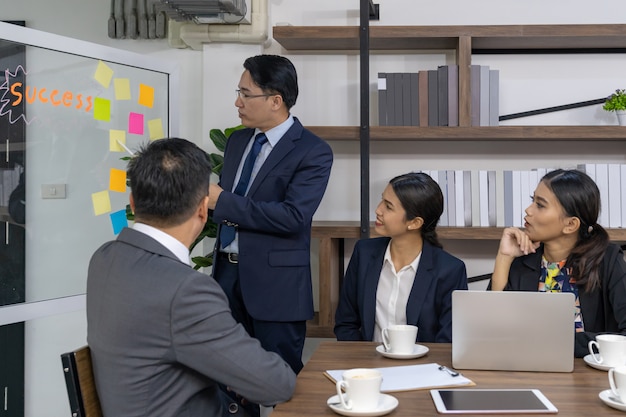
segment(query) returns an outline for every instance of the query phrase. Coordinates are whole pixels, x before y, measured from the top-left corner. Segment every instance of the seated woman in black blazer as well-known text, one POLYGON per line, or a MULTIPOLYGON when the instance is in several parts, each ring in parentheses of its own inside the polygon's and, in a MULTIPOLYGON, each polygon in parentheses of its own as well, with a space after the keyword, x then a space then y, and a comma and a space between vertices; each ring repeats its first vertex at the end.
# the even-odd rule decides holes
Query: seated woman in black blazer
POLYGON ((600 193, 596 184, 588 175, 580 171, 559 169, 548 173, 541 180, 534 192, 531 205, 526 210, 524 229, 505 228, 496 258, 493 275, 488 289, 500 290, 555 292, 572 292, 575 296, 575 318, 573 322, 576 332, 575 357, 582 357, 589 353, 587 344, 598 333, 626 333, 626 264, 620 247, 609 242, 609 237, 605 229, 597 223, 600 207, 600 193))
POLYGON ((436 226, 443 211, 443 197, 440 186, 425 173, 410 173, 393 178, 386 187, 376 211, 375 231, 385 237, 360 240, 356 244, 345 275, 336 314, 334 331, 338 340, 382 341, 381 330, 391 325, 406 324, 418 326, 417 342, 451 342, 451 292, 457 289, 468 289, 465 263, 444 251, 437 238, 436 226))

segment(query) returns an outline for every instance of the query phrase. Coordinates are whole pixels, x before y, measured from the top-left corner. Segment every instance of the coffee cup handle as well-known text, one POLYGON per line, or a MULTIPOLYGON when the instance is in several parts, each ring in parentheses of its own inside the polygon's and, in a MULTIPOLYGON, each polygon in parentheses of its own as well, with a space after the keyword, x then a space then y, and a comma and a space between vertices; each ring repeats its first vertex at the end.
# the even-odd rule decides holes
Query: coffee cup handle
POLYGON ((594 361, 600 364, 603 362, 601 355, 598 353, 598 357, 594 352, 593 347, 595 345, 599 352, 599 347, 598 343, 594 340, 590 340, 588 344, 588 348, 591 355, 594 361))
POLYGON ((608 372, 608 378, 611 390, 614 396, 617 396, 615 397, 620 398, 620 396, 617 390, 616 383, 615 385, 614 378, 614 368, 610 368, 608 372))
POLYGON ((349 410, 352 408, 352 403, 349 399, 346 401, 345 397, 341 389, 347 387, 347 385, 346 381, 340 380, 342 381, 337 381, 336 386, 337 392, 342 408, 349 410))
POLYGON ((383 345, 386 352, 390 351, 391 348, 388 334, 388 330, 387 328, 383 328, 381 333, 382 337, 383 345))

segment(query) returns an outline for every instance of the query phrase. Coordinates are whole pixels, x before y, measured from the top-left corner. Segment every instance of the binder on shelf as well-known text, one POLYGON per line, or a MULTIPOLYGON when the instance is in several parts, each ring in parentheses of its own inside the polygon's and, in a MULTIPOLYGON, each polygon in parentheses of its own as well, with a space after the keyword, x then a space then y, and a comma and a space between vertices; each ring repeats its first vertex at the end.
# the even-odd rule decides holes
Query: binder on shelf
POLYGON ((402 73, 402 126, 412 126, 411 118, 412 120, 411 111, 412 113, 411 102, 412 89, 411 80, 411 73, 402 73))
POLYGON ((504 227, 509 227, 513 226, 513 171, 508 170, 503 171, 504 193, 504 227))
POLYGON ((438 88, 437 87, 438 95, 438 112, 439 126, 449 126, 448 117, 448 66, 444 65, 445 66, 439 66, 437 70, 438 76, 437 80, 438 88))
POLYGON ((479 122, 480 126, 490 126, 490 106, 489 102, 490 94, 489 90, 490 86, 489 73, 490 71, 489 66, 480 66, 480 94, 479 101, 480 105, 479 122))
POLYGON ((458 65, 449 65, 448 68, 448 126, 454 127, 459 126, 459 90, 458 65))
POLYGON ((455 175, 454 170, 446 170, 447 188, 447 199, 448 221, 448 226, 454 227, 457 226, 456 219, 456 203, 455 192, 456 188, 455 181, 455 175))
POLYGON ((463 170, 463 188, 464 216, 464 226, 468 227, 472 226, 472 202, 471 193, 472 189, 471 182, 471 171, 467 170, 463 170))
POLYGON ((465 204, 464 181, 463 170, 454 170, 455 186, 455 211, 456 215, 455 220, 455 224, 457 227, 461 227, 465 226, 465 204))
POLYGON ((485 227, 489 226, 489 201, 488 190, 489 192, 488 183, 488 175, 487 170, 479 170, 479 192, 480 226, 485 227))
POLYGON ((472 219, 471 226, 476 227, 480 227, 480 206, 479 183, 479 170, 470 170, 471 178, 471 201, 472 219))
POLYGON ((499 126, 499 70, 495 70, 491 69, 489 72, 489 126, 499 126))
POLYGON ((608 164, 604 163, 595 164, 596 182, 600 192, 601 204, 600 213, 598 223, 607 229, 609 226, 609 204, 608 195, 609 191, 608 180, 608 164))
POLYGON ((439 126, 438 87, 438 70, 428 70, 428 126, 439 126))
POLYGON ((419 82, 418 73, 410 73, 410 87, 411 85, 410 94, 410 126, 419 126, 419 82))
POLYGON ((614 163, 608 163, 608 200, 609 204, 608 208, 609 214, 609 227, 614 228, 622 227, 621 214, 621 194, 625 194, 621 190, 626 184, 622 185, 621 180, 620 164, 614 163))
POLYGON ((490 170, 487 172, 488 176, 488 226, 492 227, 496 226, 496 190, 496 173, 494 170, 490 170))
POLYGON ((442 191, 443 197, 444 198, 443 211, 441 216, 439 226, 450 226, 449 220, 448 203, 448 189, 447 172, 444 170, 438 170, 438 183, 442 191))
POLYGON ((626 227, 626 190, 623 189, 626 188, 626 164, 620 164, 620 175, 621 189, 620 187, 621 195, 621 221, 622 227, 626 227))
POLYGON ((496 170, 495 173, 496 186, 495 188, 496 212, 496 227, 504 227, 504 174, 502 170, 496 170))
POLYGON ((428 106, 428 72, 424 70, 418 72, 418 80, 419 112, 419 126, 428 126, 429 117, 428 106))
POLYGON ((471 110, 470 114, 471 118, 471 126, 480 126, 480 65, 470 65, 470 100, 471 110))
POLYGON ((515 226, 522 227, 524 222, 523 218, 525 215, 525 210, 528 206, 530 201, 530 197, 534 191, 534 187, 531 191, 529 180, 529 170, 521 170, 520 173, 520 214, 519 223, 515 226))
POLYGON ((394 73, 394 126, 404 126, 403 113, 403 108, 404 82, 404 78, 403 73, 394 73))
POLYGON ((387 73, 387 91, 386 95, 387 109, 387 126, 395 126, 396 124, 395 94, 395 79, 396 81, 395 73, 387 73))
POLYGON ((521 171, 515 169, 512 173, 512 195, 513 199, 512 203, 513 209, 513 213, 512 226, 517 227, 521 227, 522 225, 523 210, 522 205, 524 200, 522 198, 522 178, 521 171))
POLYGON ((383 72, 378 72, 378 108, 379 126, 388 126, 387 117, 387 74, 383 72))

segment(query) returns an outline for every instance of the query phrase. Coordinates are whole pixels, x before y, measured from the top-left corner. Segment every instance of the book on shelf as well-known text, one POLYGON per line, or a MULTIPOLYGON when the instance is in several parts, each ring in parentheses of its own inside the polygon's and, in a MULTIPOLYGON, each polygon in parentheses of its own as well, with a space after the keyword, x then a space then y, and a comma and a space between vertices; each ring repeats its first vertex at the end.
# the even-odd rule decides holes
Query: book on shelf
POLYGON ((522 185, 521 171, 515 169, 512 173, 512 185, 513 189, 512 196, 513 217, 511 226, 518 227, 522 226, 523 209, 522 207, 523 201, 527 201, 522 199, 522 185))
POLYGON ((487 171, 488 181, 488 226, 495 227, 497 214, 496 213, 496 171, 492 170, 487 171))
POLYGON ((456 214, 455 181, 455 177, 454 170, 446 170, 447 192, 448 225, 452 227, 457 226, 456 221, 456 214))
POLYGON ((471 180, 471 204, 472 218, 471 225, 474 227, 480 227, 480 205, 479 182, 479 170, 470 170, 471 180))
POLYGON ((448 126, 454 127, 459 126, 459 86, 458 69, 458 65, 449 65, 448 68, 448 126))
POLYGON ((472 226, 472 200, 471 191, 472 193, 471 179, 472 179, 470 170, 463 170, 463 194, 464 216, 464 226, 468 227, 472 226))
POLYGON ((504 170, 503 175, 504 191, 503 189, 504 197, 504 227, 509 227, 513 226, 513 171, 509 170, 504 170))
POLYGON ((623 226, 621 218, 621 193, 622 187, 626 187, 626 184, 622 185, 621 180, 620 164, 614 163, 608 163, 608 203, 609 221, 608 226, 611 228, 618 228, 623 226))
POLYGON ((470 113, 471 119, 471 126, 480 126, 480 65, 470 65, 470 101, 471 109, 470 113))
POLYGON ((424 70, 418 72, 418 97, 419 103, 418 107, 419 119, 419 126, 428 126, 429 115, 428 110, 428 72, 424 70))
POLYGON ((383 72, 379 72, 377 80, 378 90, 378 110, 379 126, 388 126, 387 117, 387 99, 386 95, 387 93, 387 75, 383 72))
POLYGON ((403 77, 403 73, 393 73, 393 85, 394 91, 393 95, 394 99, 394 116, 393 118, 394 122, 394 126, 404 126, 403 115, 403 96, 404 92, 403 77))
POLYGON ((479 126, 490 126, 490 104, 489 106, 490 91, 489 93, 490 85, 489 74, 490 70, 489 66, 480 65, 480 76, 479 101, 480 105, 479 116, 479 126))
POLYGON ((410 73, 410 126, 419 126, 419 82, 418 73, 410 73))
POLYGON ((495 173, 495 194, 496 206, 496 227, 504 227, 504 174, 502 170, 496 170, 495 173))
POLYGON ((438 170, 438 179, 437 181, 442 191, 444 201, 442 214, 440 218, 440 226, 450 226, 448 219, 449 219, 448 210, 448 194, 447 187, 448 189, 447 178, 447 174, 445 170, 438 170))
POLYGON ((438 126, 448 126, 448 65, 439 66, 437 70, 438 78, 437 77, 438 104, 438 126))
POLYGON ((499 70, 490 69, 489 72, 489 126, 499 126, 499 70))
POLYGON ((598 223, 604 227, 609 227, 609 207, 608 194, 609 190, 608 179, 608 163, 597 163, 595 165, 596 183, 600 192, 601 205, 600 209, 600 213, 598 223))
POLYGON ((479 182, 479 206, 480 214, 479 218, 481 227, 485 227, 489 226, 489 198, 488 191, 489 193, 488 180, 488 174, 487 170, 479 170, 478 174, 479 182))
POLYGON ((387 91, 386 95, 387 111, 387 126, 396 126, 395 91, 395 82, 396 78, 395 73, 387 73, 387 91))
POLYGON ((454 170, 455 186, 455 224, 457 227, 461 227, 465 226, 465 206, 464 179, 462 170, 454 170))
POLYGON ((438 70, 428 70, 428 126, 439 126, 438 99, 438 70))
POLYGON ((411 126, 411 98, 412 90, 411 81, 411 77, 410 73, 401 73, 402 81, 402 102, 401 106, 402 110, 402 121, 401 126, 411 126))

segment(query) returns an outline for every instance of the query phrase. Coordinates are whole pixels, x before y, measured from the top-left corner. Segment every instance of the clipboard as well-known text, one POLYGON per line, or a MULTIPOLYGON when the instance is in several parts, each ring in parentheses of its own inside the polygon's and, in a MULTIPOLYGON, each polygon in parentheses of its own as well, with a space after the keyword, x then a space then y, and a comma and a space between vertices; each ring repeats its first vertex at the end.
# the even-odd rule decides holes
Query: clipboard
MULTIPOLYGON (((450 369, 437 363, 429 363, 427 364, 374 368, 382 373, 383 379, 381 387, 381 391, 386 393, 395 392, 441 388, 463 387, 476 386, 474 382, 460 374, 453 376, 454 372, 450 372, 450 369)), ((342 375, 347 369, 342 370, 328 370, 323 373, 329 380, 335 383, 342 379, 342 375)))

